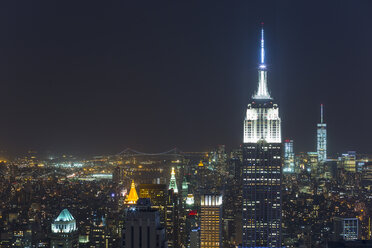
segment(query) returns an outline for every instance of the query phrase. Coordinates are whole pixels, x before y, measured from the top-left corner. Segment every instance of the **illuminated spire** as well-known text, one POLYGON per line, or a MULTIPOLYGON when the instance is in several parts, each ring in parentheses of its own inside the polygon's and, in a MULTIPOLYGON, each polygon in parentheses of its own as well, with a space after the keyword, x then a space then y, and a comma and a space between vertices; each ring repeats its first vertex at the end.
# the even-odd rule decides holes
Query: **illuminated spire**
POLYGON ((260 57, 259 72, 259 76, 258 89, 256 93, 253 97, 253 99, 272 99, 268 91, 267 84, 267 71, 265 61, 265 57, 264 38, 264 34, 263 23, 260 24, 262 24, 261 31, 260 50, 260 57))
POLYGON ((136 204, 136 203, 139 198, 135 188, 135 185, 134 180, 132 180, 131 187, 130 191, 125 201, 126 204, 136 204))
POLYGON ((171 176, 169 186, 168 188, 169 190, 172 189, 174 190, 174 193, 178 193, 177 183, 176 182, 175 171, 174 167, 172 167, 171 176))
POLYGON ((321 123, 323 123, 323 104, 321 104, 321 123))
POLYGON ((262 22, 261 35, 261 62, 260 64, 264 66, 265 64, 265 56, 264 41, 264 33, 263 24, 262 22))

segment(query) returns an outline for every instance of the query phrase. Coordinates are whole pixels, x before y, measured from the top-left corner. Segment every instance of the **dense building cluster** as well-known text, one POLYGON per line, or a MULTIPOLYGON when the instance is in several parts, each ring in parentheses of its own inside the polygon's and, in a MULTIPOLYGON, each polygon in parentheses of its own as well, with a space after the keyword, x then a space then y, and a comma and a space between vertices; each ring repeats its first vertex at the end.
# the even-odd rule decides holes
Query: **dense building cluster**
MULTIPOLYGON (((159 236, 159 247, 203 247, 235 247, 243 242, 243 182, 242 149, 236 149, 228 152, 223 145, 209 152, 197 153, 174 153, 154 155, 127 153, 120 155, 78 160, 68 157, 64 158, 66 162, 82 163, 84 166, 66 167, 56 166, 53 160, 27 156, 21 160, 3 161, 1 165, 1 208, 0 213, 1 247, 50 247, 64 239, 59 235, 65 235, 71 244, 77 244, 81 247, 130 247, 132 225, 135 232, 133 237, 140 238, 139 224, 151 221, 148 237, 146 223, 142 232, 142 244, 146 244, 148 238, 159 236), (65 229, 72 232, 59 231, 60 225, 66 225, 65 229), (60 219, 66 219, 68 224, 61 224, 60 219), (220 245, 207 246, 211 243, 220 245)), ((300 153, 294 155, 294 172, 283 173, 281 189, 282 215, 281 233, 283 245, 287 247, 324 247, 326 243, 344 240, 367 240, 371 238, 370 219, 372 206, 371 181, 371 164, 369 156, 352 153, 342 154, 336 159, 329 159, 324 163, 311 161, 313 154, 300 153), (348 171, 350 167, 354 167, 355 171, 348 171)))
POLYGON ((295 153, 295 142, 291 139, 282 140, 279 107, 270 95, 267 85, 267 70, 265 62, 264 33, 262 28, 261 37, 258 89, 247 106, 244 122, 243 144, 238 148, 227 151, 224 144, 206 152, 182 152, 176 149, 164 153, 150 154, 127 149, 118 154, 84 158, 62 155, 53 157, 31 152, 24 156, 0 161, 0 247, 71 247, 154 248, 275 247, 371 247, 372 181, 372 156, 350 151, 332 157, 327 150, 327 129, 321 104, 321 120, 317 127, 317 143, 313 152, 295 153))

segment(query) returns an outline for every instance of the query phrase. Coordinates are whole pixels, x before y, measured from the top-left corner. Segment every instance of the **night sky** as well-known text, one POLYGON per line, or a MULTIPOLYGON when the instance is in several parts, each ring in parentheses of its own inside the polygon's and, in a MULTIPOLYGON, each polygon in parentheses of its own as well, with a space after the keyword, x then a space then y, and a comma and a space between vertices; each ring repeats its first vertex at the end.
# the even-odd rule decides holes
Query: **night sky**
POLYGON ((328 134, 329 151, 333 153, 354 150, 364 153, 371 152, 372 64, 372 1, 362 1, 193 1, 0 1, 0 112, 0 149, 12 152, 32 150, 89 154, 116 153, 128 147, 146 152, 160 152, 176 147, 184 151, 206 150, 220 144, 226 144, 228 148, 236 148, 242 141, 243 118, 246 106, 256 89, 260 22, 265 22, 266 50, 269 69, 269 87, 271 94, 280 105, 283 137, 294 138, 295 152, 316 150, 316 124, 319 120, 319 104, 324 103, 328 134))

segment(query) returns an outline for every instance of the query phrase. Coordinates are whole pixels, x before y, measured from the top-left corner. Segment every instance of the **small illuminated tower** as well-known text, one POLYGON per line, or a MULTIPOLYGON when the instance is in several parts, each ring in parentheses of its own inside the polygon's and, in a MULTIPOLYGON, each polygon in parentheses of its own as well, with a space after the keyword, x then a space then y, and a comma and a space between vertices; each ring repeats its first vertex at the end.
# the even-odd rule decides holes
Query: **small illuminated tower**
POLYGON ((295 168, 294 157, 295 159, 293 145, 293 140, 286 139, 284 142, 284 161, 283 172, 286 173, 294 173, 295 168))
POLYGON ((317 124, 317 147, 318 159, 320 163, 322 163, 326 162, 327 158, 327 127, 325 122, 324 124, 323 115, 323 104, 321 104, 321 119, 320 123, 317 124))
POLYGON ((69 211, 67 209, 63 209, 56 219, 54 221, 51 226, 51 248, 73 248, 78 247, 78 230, 76 225, 76 221, 69 211))
POLYGON ((130 191, 125 201, 125 204, 127 204, 131 205, 136 204, 136 203, 139 198, 137 192, 135 188, 135 185, 134 180, 132 180, 131 187, 130 191))
POLYGON ((173 168, 172 166, 171 176, 169 185, 168 189, 171 190, 169 189, 173 189, 174 193, 178 193, 178 189, 176 181, 175 172, 174 166, 173 168))
POLYGON ((166 213, 166 227, 168 238, 168 248, 179 247, 180 239, 180 229, 179 222, 180 212, 179 214, 180 206, 180 199, 178 193, 178 189, 176 181, 175 173, 175 169, 176 168, 172 167, 170 180, 168 190, 167 202, 166 213))
POLYGON ((261 30, 260 63, 258 69, 258 89, 247 107, 244 123, 244 127, 242 151, 243 158, 242 167, 242 189, 243 195, 242 218, 242 247, 282 247, 281 242, 281 175, 282 171, 281 158, 281 120, 279 116, 279 108, 270 95, 267 86, 267 67, 265 61, 264 36, 263 26, 261 30))

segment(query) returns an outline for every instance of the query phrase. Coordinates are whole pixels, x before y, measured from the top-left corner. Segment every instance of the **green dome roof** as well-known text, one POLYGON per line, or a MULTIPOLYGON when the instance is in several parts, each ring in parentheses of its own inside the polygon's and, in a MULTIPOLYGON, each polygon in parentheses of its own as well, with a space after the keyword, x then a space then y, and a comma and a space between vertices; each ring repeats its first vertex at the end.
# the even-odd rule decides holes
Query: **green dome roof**
POLYGON ((56 221, 62 221, 67 222, 73 220, 74 220, 74 218, 71 214, 67 209, 63 209, 59 215, 55 220, 56 221))

